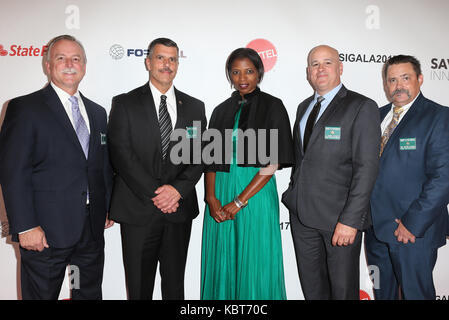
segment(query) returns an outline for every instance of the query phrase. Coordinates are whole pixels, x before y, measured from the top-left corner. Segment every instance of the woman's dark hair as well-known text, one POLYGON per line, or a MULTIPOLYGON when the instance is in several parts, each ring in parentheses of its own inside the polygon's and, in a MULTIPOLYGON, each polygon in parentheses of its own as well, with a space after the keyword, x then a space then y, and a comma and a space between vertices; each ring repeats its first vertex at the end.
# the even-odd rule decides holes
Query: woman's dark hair
POLYGON ((233 62, 238 59, 248 58, 254 65, 258 72, 259 79, 258 84, 262 81, 264 74, 264 67, 263 62, 258 53, 254 50, 250 48, 238 48, 231 53, 227 59, 226 64, 226 75, 227 79, 232 86, 231 74, 231 70, 233 62))
POLYGON ((422 75, 420 62, 414 57, 409 55, 399 55, 391 57, 386 61, 386 62, 384 66, 384 76, 386 80, 388 67, 395 64, 410 63, 411 63, 416 74, 417 76, 422 75))

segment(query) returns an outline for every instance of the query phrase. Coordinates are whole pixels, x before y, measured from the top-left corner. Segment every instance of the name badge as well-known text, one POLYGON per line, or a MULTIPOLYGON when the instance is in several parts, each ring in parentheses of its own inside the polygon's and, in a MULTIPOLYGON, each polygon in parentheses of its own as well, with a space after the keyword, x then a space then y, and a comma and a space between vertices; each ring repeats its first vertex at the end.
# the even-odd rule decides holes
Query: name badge
POLYGON ((400 150, 416 150, 416 138, 400 138, 399 144, 400 150))
POLYGON ((186 138, 190 139, 195 138, 197 138, 197 127, 186 127, 186 138))
POLYGON ((327 140, 340 140, 341 136, 341 127, 325 127, 325 134, 324 138, 327 140))
POLYGON ((106 134, 102 133, 100 133, 100 137, 101 145, 106 145, 107 141, 106 134))

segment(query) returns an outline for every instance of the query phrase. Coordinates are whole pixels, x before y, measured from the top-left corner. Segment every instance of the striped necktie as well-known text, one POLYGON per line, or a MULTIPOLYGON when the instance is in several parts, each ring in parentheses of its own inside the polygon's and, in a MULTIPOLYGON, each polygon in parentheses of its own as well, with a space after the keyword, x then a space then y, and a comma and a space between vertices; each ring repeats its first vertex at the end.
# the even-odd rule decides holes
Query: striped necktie
POLYGON ((76 96, 71 96, 69 99, 72 105, 72 115, 76 134, 80 143, 86 158, 88 158, 89 146, 89 139, 90 135, 85 121, 80 112, 78 100, 76 96))
POLYGON ((384 131, 381 138, 380 153, 379 155, 382 155, 382 153, 387 142, 388 142, 389 138, 398 124, 399 122, 400 115, 403 111, 403 109, 404 108, 395 106, 394 108, 393 106, 393 116, 391 121, 388 125, 386 129, 384 131))
POLYGON ((168 98, 164 95, 161 95, 161 99, 159 109, 159 124, 161 135, 162 157, 165 161, 170 140, 170 135, 172 131, 172 126, 170 117, 167 108, 166 98, 168 98))

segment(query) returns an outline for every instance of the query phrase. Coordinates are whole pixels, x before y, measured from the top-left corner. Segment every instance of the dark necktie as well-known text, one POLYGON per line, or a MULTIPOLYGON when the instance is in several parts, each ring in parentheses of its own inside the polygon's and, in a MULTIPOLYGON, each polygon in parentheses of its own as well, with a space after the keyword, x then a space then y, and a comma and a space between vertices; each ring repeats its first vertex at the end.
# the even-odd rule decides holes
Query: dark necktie
POLYGON ((321 96, 318 96, 317 101, 312 110, 307 120, 306 126, 304 134, 303 143, 304 152, 305 152, 309 141, 318 115, 321 107, 321 102, 325 99, 321 96))
POLYGON ((161 134, 162 156, 164 160, 166 157, 169 144, 170 140, 170 135, 172 131, 172 126, 170 117, 167 108, 166 98, 168 98, 164 95, 161 95, 161 99, 159 109, 159 125, 161 134))

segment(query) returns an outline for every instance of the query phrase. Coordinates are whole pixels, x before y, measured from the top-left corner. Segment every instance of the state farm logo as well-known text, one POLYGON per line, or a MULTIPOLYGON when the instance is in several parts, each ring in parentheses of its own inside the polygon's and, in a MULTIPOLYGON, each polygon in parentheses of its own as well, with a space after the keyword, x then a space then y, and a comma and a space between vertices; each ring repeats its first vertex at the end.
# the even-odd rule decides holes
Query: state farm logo
POLYGON ((5 50, 4 51, 3 45, 0 45, 0 56, 5 56, 9 53, 5 50))
POLYGON ((0 56, 10 56, 33 57, 42 56, 46 53, 47 46, 45 45, 39 47, 27 46, 17 45, 15 44, 10 46, 9 51, 5 49, 4 49, 3 45, 0 45, 0 56))
POLYGON ((262 60, 264 65, 265 72, 269 71, 273 68, 277 61, 277 55, 278 57, 277 51, 273 44, 269 41, 265 39, 256 39, 248 43, 246 47, 249 48, 253 49, 258 53, 262 60))

